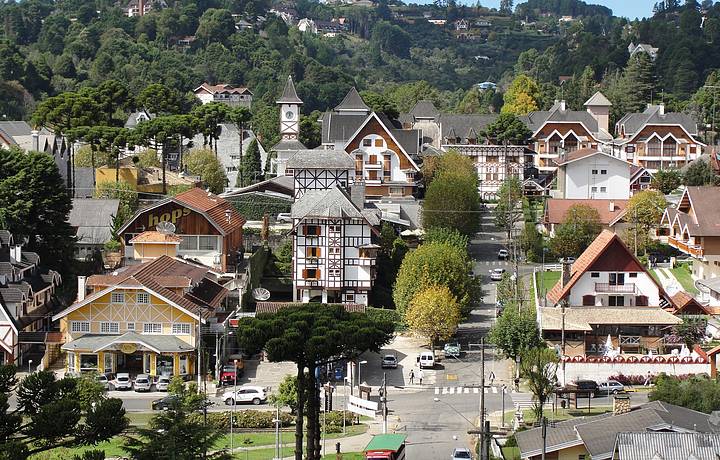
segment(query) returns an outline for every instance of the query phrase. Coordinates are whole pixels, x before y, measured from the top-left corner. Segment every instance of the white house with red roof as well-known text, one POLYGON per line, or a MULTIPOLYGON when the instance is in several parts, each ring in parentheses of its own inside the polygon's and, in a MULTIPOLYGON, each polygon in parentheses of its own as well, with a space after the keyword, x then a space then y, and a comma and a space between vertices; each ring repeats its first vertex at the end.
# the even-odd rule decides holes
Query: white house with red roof
POLYGON ((233 106, 240 106, 250 108, 253 94, 247 87, 237 87, 227 84, 220 84, 212 85, 206 82, 204 82, 192 91, 196 97, 204 104, 211 102, 218 102, 233 106))

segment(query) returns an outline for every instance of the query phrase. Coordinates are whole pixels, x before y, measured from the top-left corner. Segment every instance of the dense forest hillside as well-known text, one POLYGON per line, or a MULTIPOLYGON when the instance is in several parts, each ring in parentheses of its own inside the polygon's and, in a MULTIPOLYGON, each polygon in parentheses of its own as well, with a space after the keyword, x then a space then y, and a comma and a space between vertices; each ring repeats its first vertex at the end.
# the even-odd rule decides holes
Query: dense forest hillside
POLYGON ((473 112, 500 111, 503 92, 518 73, 527 75, 538 85, 538 108, 546 108, 555 98, 564 97, 572 107, 581 105, 587 92, 601 87, 615 105, 614 115, 661 99, 673 109, 686 109, 706 117, 712 97, 702 88, 720 61, 720 3, 670 0, 657 3, 652 18, 633 22, 613 16, 610 9, 575 0, 530 0, 512 8, 512 1, 503 1, 501 10, 458 5, 454 0, 429 5, 387 4, 384 0, 371 7, 356 5, 327 5, 308 0, 273 2, 269 0, 146 0, 150 7, 145 15, 128 16, 130 2, 105 0, 28 0, 0 3, 0 116, 5 119, 29 119, 37 102, 49 96, 98 84, 111 78, 127 86, 134 95, 155 82, 186 93, 204 81, 248 86, 254 93, 253 113, 259 125, 274 119, 274 101, 288 73, 294 76, 305 114, 336 105, 351 86, 381 95, 399 111, 407 111, 418 98, 430 98, 446 111, 473 112), (656 57, 629 64, 629 44, 646 43, 658 49, 656 57), (339 28, 330 34, 298 31, 297 20, 310 17, 320 27, 339 28), (498 83, 498 91, 479 91, 475 85, 487 80, 498 83))

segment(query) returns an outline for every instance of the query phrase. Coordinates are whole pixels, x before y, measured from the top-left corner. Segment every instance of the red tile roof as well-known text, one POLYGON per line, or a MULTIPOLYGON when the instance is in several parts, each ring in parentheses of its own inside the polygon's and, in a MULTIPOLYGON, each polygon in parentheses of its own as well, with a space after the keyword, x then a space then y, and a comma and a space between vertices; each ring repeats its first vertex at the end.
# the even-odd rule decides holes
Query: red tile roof
POLYGON ((181 193, 174 197, 175 200, 206 215, 209 219, 221 228, 224 233, 231 233, 244 225, 246 221, 242 215, 233 207, 231 203, 218 196, 197 187, 181 193))
POLYGON ((545 223, 552 224, 559 224, 563 222, 570 207, 574 205, 585 205, 593 208, 597 210, 600 217, 600 223, 607 225, 614 221, 623 215, 627 207, 629 200, 588 199, 549 199, 546 204, 545 223), (614 204, 611 212, 610 210, 610 204, 614 204))
POLYGON ((698 309, 701 313, 699 314, 713 314, 698 302, 690 295, 683 291, 679 291, 671 297, 672 304, 674 308, 673 314, 680 314, 684 313, 689 314, 697 314, 698 309), (696 310, 696 312, 692 312, 691 310, 696 310))
POLYGON ((565 154, 560 156, 556 159, 554 161, 557 165, 561 165, 583 158, 594 155, 594 154, 601 153, 598 149, 588 148, 583 148, 565 154))

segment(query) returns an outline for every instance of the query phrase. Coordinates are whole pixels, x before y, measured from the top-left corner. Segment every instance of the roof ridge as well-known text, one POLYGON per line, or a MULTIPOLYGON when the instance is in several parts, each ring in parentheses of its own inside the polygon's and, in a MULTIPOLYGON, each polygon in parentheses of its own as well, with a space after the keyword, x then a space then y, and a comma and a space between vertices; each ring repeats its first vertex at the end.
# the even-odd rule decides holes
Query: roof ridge
POLYGON ((344 98, 341 103, 334 108, 335 111, 365 111, 370 112, 371 110, 364 101, 358 92, 354 85, 348 92, 344 98))

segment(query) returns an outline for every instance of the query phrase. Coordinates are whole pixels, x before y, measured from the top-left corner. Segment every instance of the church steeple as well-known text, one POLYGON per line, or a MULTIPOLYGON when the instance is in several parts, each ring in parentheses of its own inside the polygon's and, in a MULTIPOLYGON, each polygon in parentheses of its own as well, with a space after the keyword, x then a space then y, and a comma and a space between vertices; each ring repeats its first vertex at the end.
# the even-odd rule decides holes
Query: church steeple
POLYGON ((280 107, 280 133, 283 140, 297 140, 299 137, 299 107, 303 102, 297 95, 291 75, 288 78, 281 97, 276 102, 280 107))

